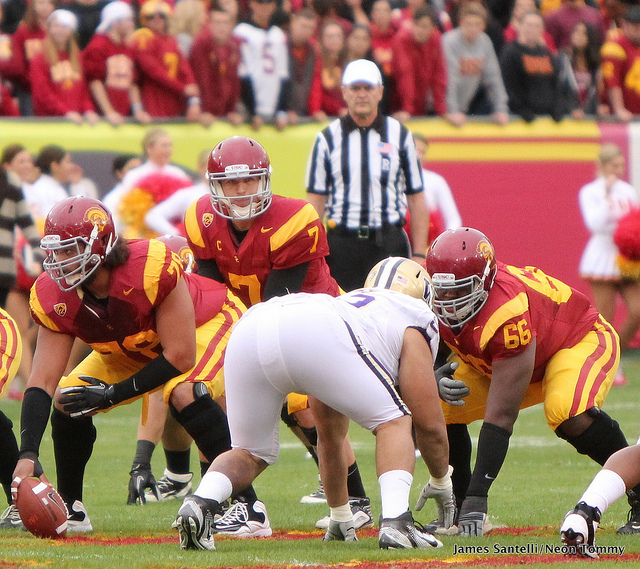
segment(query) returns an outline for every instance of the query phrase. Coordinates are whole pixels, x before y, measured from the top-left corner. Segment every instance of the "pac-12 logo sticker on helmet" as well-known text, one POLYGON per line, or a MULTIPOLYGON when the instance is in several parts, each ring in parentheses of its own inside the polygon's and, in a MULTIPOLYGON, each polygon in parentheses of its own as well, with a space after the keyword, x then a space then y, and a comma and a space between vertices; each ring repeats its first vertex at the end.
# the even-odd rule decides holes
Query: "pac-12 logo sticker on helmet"
POLYGON ((49 275, 59 286, 62 290, 71 290, 87 280, 97 269, 111 250, 118 239, 111 214, 99 200, 84 196, 75 196, 63 199, 51 208, 45 220, 44 235, 41 241, 41 247, 48 253, 43 266, 49 275))
POLYGON ((268 155, 262 146, 256 141, 250 138, 242 136, 233 136, 222 141, 215 146, 210 155, 208 163, 207 175, 210 185, 212 207, 217 214, 228 219, 237 220, 248 220, 261 214, 268 208, 272 200, 272 194, 270 185, 271 167, 268 155), (221 184, 226 181, 248 179, 258 179, 256 192, 239 195, 226 195, 221 184))
POLYGON ((434 240, 428 253, 426 264, 434 291, 433 309, 441 323, 449 327, 460 327, 474 317, 481 309, 487 299, 495 277, 496 269, 495 251, 491 243, 483 233, 475 229, 464 227, 445 231, 434 240))
POLYGON ((383 288, 400 292, 424 301, 430 304, 432 297, 431 289, 427 272, 423 267, 414 261, 403 257, 390 257, 377 263, 370 271, 365 281, 364 288, 383 288))

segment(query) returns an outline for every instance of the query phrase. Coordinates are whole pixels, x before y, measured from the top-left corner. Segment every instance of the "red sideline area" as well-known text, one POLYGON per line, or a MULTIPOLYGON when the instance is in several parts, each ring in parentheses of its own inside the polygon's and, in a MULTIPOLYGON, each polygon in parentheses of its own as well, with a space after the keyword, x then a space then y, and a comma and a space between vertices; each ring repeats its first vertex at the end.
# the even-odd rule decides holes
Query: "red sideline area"
MULTIPOLYGON (((581 187, 595 178, 595 167, 593 163, 581 161, 535 162, 509 162, 429 162, 429 168, 445 177, 453 192, 464 224, 479 229, 488 235, 494 246, 499 260, 518 266, 533 265, 591 297, 589 286, 578 274, 579 261, 589 236, 582 220, 578 202, 578 193, 581 187)), ((621 302, 614 325, 625 315, 621 302)), ((640 336, 634 341, 634 346, 640 346, 640 336)))

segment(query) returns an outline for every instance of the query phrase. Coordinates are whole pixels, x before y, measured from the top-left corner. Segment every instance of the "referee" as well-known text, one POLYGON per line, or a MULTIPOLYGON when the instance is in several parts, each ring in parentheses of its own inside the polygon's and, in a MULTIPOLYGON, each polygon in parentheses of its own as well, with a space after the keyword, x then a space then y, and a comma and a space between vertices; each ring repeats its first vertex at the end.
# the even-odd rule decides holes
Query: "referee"
POLYGON ((347 291, 362 287, 369 271, 378 261, 390 256, 410 257, 420 264, 424 263, 427 246, 428 212, 424 198, 420 166, 413 137, 409 130, 395 119, 381 114, 377 108, 383 94, 382 78, 379 69, 372 61, 361 59, 350 62, 345 69, 342 79, 342 93, 349 112, 343 117, 335 120, 319 133, 309 159, 306 176, 307 198, 315 207, 321 218, 326 215, 330 254, 327 259, 332 275, 343 289, 347 291), (412 254, 404 227, 408 209, 410 213, 414 250, 412 254))

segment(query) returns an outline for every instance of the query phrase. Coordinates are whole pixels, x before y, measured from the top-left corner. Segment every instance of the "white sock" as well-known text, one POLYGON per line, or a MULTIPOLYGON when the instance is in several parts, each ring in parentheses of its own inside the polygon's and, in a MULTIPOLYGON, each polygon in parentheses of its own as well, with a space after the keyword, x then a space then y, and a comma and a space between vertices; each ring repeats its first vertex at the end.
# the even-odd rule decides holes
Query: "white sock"
POLYGON ((598 473, 582 496, 580 500, 585 502, 590 506, 598 508, 603 515, 610 505, 624 495, 626 491, 626 487, 624 481, 615 471, 604 469, 598 473))
POLYGON ((340 522, 345 522, 349 521, 353 518, 353 514, 348 501, 345 505, 337 507, 330 507, 330 518, 335 521, 340 522))
POLYGON ((381 494, 382 518, 395 518, 403 514, 409 510, 409 498, 413 477, 409 472, 401 470, 394 470, 383 473, 378 479, 381 494))
POLYGON ((229 478, 221 472, 212 471, 206 473, 203 477, 197 489, 194 494, 200 497, 215 500, 219 502, 223 502, 231 496, 232 492, 232 484, 229 478))

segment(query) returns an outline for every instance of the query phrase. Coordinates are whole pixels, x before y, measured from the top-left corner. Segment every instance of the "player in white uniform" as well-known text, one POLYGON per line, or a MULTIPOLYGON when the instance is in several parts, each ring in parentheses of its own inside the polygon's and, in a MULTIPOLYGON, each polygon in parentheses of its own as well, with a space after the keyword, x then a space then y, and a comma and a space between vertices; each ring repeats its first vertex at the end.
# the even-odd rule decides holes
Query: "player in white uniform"
POLYGON ((417 441, 432 476, 422 495, 423 500, 433 496, 452 524, 454 511, 448 459, 448 441, 433 368, 439 337, 436 319, 429 306, 430 290, 425 270, 409 259, 393 258, 382 261, 373 269, 367 282, 375 288, 360 289, 336 298, 327 295, 299 293, 275 298, 252 307, 234 328, 225 356, 225 383, 232 450, 216 458, 194 494, 184 499, 176 520, 182 549, 215 549, 210 527, 221 502, 248 484, 277 459, 279 450, 278 435, 280 411, 289 392, 308 393, 318 429, 320 473, 332 514, 324 540, 356 540, 353 517, 349 504, 346 481, 347 463, 343 449, 350 418, 376 435, 376 459, 382 502, 379 542, 380 548, 418 548, 439 547, 442 543, 414 523, 408 504, 415 460, 411 429, 413 417, 417 441))
POLYGON ((286 101, 282 100, 283 92, 289 79, 288 54, 286 35, 282 29, 272 24, 270 20, 277 7, 275 0, 253 0, 250 2, 252 14, 251 20, 237 25, 234 30, 233 35, 241 40, 241 64, 238 71, 242 81, 242 98, 256 128, 262 124, 264 118, 275 119, 276 127, 280 128, 286 126, 286 101))

